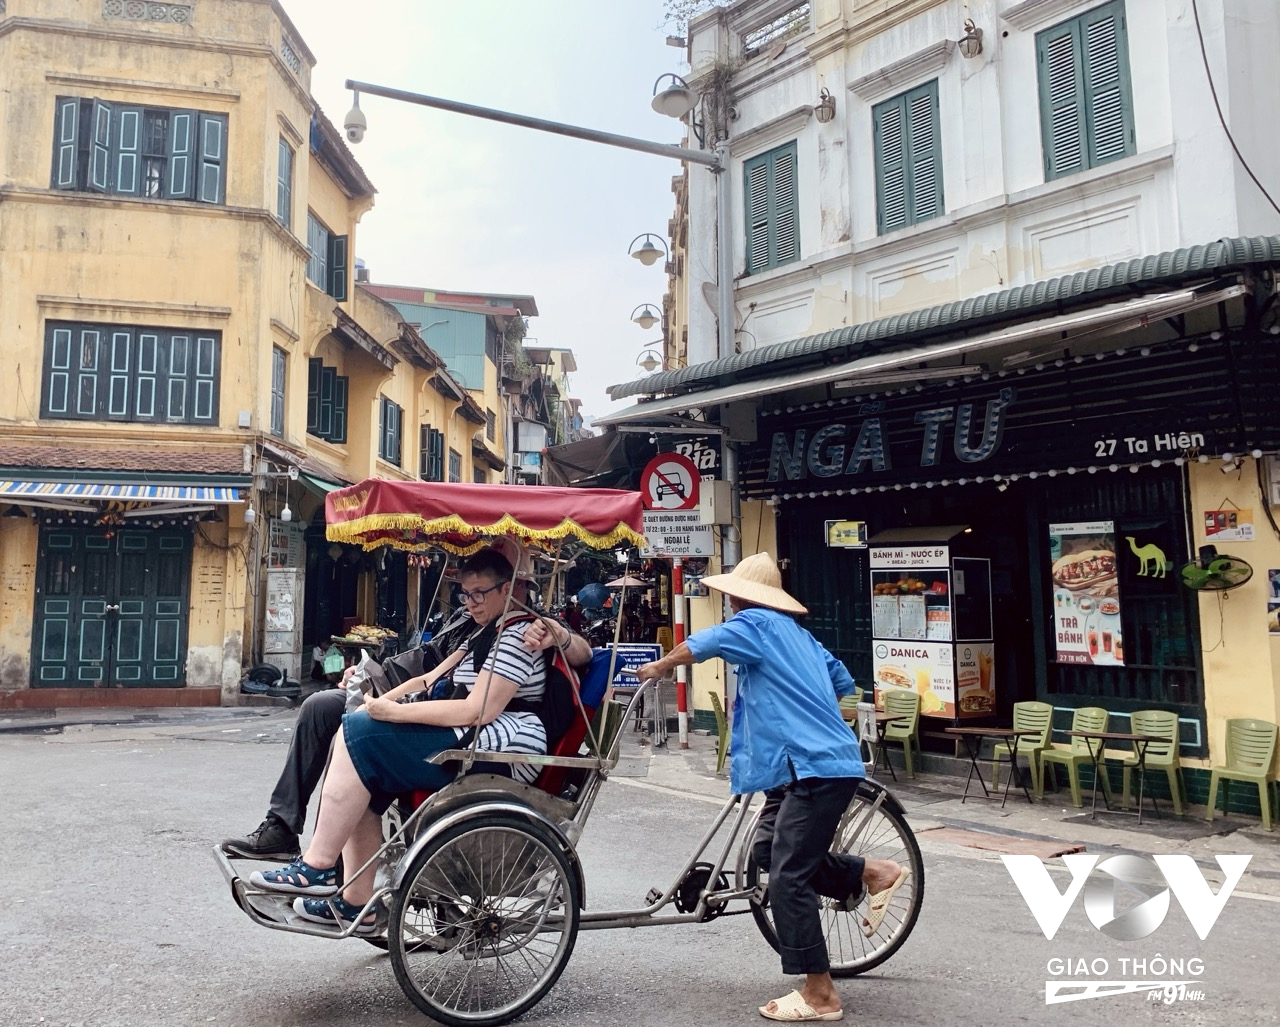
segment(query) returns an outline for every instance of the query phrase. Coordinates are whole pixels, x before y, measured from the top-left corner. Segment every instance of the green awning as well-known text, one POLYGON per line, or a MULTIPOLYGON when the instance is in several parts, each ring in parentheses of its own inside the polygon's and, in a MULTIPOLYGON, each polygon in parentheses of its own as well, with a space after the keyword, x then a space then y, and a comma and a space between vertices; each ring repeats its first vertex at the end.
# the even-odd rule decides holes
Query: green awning
POLYGON ((335 490, 345 487, 344 484, 328 481, 303 472, 299 476, 304 485, 318 495, 322 497, 335 490))

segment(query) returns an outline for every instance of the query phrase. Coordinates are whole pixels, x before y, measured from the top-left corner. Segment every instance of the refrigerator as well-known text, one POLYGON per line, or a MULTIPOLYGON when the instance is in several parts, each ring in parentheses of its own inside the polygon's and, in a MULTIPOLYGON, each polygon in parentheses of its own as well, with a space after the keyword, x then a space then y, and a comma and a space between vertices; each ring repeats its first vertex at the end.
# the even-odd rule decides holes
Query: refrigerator
POLYGON ((908 689, 920 695, 922 716, 953 723, 993 715, 996 708, 990 560, 968 546, 966 525, 895 529, 882 532, 868 540, 871 590, 873 675, 876 707, 882 709, 884 692, 889 689, 908 689))

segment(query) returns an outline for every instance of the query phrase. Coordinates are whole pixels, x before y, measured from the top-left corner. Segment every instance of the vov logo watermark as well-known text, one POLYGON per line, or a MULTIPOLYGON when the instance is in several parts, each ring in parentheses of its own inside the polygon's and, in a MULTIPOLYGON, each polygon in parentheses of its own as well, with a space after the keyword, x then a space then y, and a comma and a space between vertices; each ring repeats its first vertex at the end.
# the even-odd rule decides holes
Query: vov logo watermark
MULTIPOLYGON (((1061 857, 1071 874, 1071 882, 1060 892, 1041 858, 1030 855, 1004 855, 1000 856, 1046 939, 1052 940, 1082 891, 1086 916, 1097 929, 1114 940, 1128 942, 1148 937, 1162 925, 1169 911, 1171 893, 1177 900, 1198 937, 1205 941, 1252 858, 1248 855, 1215 855, 1226 880, 1215 894, 1192 857, 1184 855, 1154 855, 1150 861, 1133 855, 1114 856, 1099 862, 1099 855, 1075 854, 1061 857)), ((1203 993, 1187 986, 1201 983, 1197 980, 1093 980, 1083 983, 1073 980, 1046 981, 1046 1004, 1146 991, 1150 998, 1166 1002, 1203 997, 1203 993)), ((1149 960, 1125 957, 1117 960, 1121 973, 1139 977, 1204 973, 1201 959, 1163 958, 1158 953, 1149 960)), ((1050 959, 1047 972, 1078 977, 1108 976, 1111 964, 1104 957, 1091 960, 1050 959)))

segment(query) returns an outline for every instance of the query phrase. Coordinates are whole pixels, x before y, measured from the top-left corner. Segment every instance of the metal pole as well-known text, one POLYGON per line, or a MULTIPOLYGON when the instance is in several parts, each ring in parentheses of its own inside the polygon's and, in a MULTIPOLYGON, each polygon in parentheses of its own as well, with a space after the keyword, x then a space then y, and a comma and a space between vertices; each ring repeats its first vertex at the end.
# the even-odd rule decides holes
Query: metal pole
POLYGON ((344 86, 354 91, 532 129, 693 163, 713 168, 720 166, 719 149, 715 155, 670 144, 665 144, 623 135, 513 113, 348 79, 344 86))
MULTIPOLYGON (((682 558, 674 557, 672 563, 672 576, 671 581, 673 624, 673 646, 679 646, 686 638, 686 626, 682 558)), ((676 685, 679 741, 681 750, 689 748, 688 727, 688 686, 689 668, 683 665, 676 668, 676 685)))

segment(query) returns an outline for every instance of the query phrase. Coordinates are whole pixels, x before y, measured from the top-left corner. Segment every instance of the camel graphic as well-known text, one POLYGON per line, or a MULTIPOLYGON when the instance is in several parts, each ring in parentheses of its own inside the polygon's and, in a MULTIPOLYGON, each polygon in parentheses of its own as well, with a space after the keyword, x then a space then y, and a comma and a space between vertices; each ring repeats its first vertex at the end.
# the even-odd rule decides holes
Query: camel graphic
POLYGON ((1141 546, 1137 545, 1133 536, 1125 536, 1133 553, 1141 562, 1141 569, 1137 572, 1139 576, 1151 576, 1161 578, 1165 577, 1169 566, 1166 561, 1165 552, 1153 543, 1141 546))

